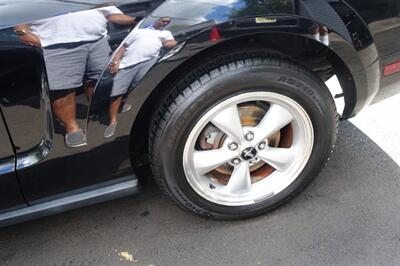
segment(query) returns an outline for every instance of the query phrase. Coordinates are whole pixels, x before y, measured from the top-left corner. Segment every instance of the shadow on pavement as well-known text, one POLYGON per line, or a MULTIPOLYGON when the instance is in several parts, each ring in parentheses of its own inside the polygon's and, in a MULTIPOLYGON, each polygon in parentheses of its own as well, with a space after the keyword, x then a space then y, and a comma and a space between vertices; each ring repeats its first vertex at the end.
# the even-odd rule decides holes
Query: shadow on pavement
POLYGON ((114 201, 6 228, 0 230, 0 265, 89 265, 240 265, 292 265, 327 264, 332 265, 365 264, 370 265, 398 263, 400 249, 400 167, 365 135, 347 121, 340 124, 337 147, 328 165, 316 180, 300 196, 274 212, 255 219, 233 222, 215 222, 196 217, 182 211, 163 197, 152 182, 141 195, 114 201))

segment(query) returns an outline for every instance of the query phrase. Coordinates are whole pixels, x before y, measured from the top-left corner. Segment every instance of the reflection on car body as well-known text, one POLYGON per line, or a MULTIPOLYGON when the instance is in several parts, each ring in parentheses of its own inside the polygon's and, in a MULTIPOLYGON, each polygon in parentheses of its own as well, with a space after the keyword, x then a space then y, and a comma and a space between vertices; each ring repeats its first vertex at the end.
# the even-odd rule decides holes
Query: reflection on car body
MULTIPOLYGON (((110 73, 114 75, 113 84, 110 97, 112 98, 109 110, 109 124, 104 133, 104 137, 110 137, 115 134, 117 122, 117 114, 120 107, 123 96, 128 92, 128 89, 132 89, 136 86, 149 70, 156 62, 162 48, 171 49, 175 47, 177 43, 174 38, 171 32, 162 29, 170 23, 171 17, 162 17, 150 26, 143 29, 134 29, 127 37, 111 59, 110 68, 110 73)), ((123 113, 131 109, 126 103, 122 108, 123 113)))
POLYGON ((107 6, 89 10, 71 13, 16 26, 14 30, 23 43, 42 48, 46 67, 53 112, 55 116, 65 128, 65 143, 67 147, 79 147, 87 144, 86 135, 76 121, 76 105, 75 96, 77 88, 84 86, 88 102, 92 98, 96 83, 108 62, 111 51, 108 42, 107 22, 111 22, 119 24, 136 24, 134 18, 124 15, 119 9, 113 6, 107 6))

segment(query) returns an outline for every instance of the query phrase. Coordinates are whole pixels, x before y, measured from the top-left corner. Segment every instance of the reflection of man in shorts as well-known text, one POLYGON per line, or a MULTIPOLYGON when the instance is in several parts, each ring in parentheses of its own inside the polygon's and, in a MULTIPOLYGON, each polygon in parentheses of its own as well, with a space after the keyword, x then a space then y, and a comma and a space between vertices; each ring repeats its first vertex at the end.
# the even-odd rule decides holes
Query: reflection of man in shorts
POLYGON ((86 137, 76 120, 76 108, 75 89, 85 85, 87 97, 91 98, 96 83, 108 62, 111 51, 108 43, 107 32, 107 23, 110 22, 127 25, 136 23, 135 19, 125 15, 117 8, 113 6, 109 6, 101 8, 67 14, 34 22, 28 25, 18 25, 14 30, 25 44, 42 47, 46 66, 53 111, 55 115, 62 123, 66 129, 65 141, 67 147, 77 147, 86 145, 86 137))
MULTIPOLYGON (((125 40, 123 44, 117 51, 113 57, 110 67, 110 72, 115 75, 111 95, 111 103, 109 109, 110 122, 104 133, 104 137, 111 137, 115 133, 117 122, 117 116, 123 97, 128 91, 129 88, 134 88, 149 70, 156 62, 159 54, 162 48, 174 48, 177 44, 171 32, 162 29, 171 22, 171 18, 167 17, 163 17, 155 22, 152 26, 142 29, 136 29, 131 32, 125 40)), ((122 108, 127 108, 127 104, 122 108)))

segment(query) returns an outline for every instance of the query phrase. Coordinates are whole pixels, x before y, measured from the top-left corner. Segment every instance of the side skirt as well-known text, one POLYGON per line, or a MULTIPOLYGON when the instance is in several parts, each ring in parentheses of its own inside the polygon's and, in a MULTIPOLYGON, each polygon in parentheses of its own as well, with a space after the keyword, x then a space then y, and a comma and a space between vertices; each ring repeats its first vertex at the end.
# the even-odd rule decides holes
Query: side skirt
POLYGON ((10 225, 42 217, 51 215, 86 206, 99 203, 126 196, 135 194, 139 192, 138 179, 132 179, 120 183, 114 184, 73 195, 68 196, 23 208, 21 209, 15 210, 0 214, 0 228, 10 225))

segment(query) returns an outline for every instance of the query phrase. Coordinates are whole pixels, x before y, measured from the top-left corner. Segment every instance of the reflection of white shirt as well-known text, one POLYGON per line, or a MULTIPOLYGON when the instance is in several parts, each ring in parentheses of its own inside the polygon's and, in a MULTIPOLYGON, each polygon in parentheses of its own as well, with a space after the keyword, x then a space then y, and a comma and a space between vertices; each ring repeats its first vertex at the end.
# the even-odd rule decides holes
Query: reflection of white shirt
POLYGON ((163 46, 163 42, 170 40, 175 40, 171 32, 166 30, 158 30, 151 27, 150 28, 140 29, 136 29, 131 32, 125 40, 124 45, 126 48, 124 55, 120 63, 120 69, 137 64, 142 62, 147 61, 157 56, 163 46))
POLYGON ((43 47, 55 44, 66 43, 72 43, 86 41, 93 41, 101 39, 107 35, 107 21, 106 16, 114 14, 123 14, 117 7, 111 6, 107 7, 77 12, 41 20, 31 23, 31 30, 39 36, 43 47))

